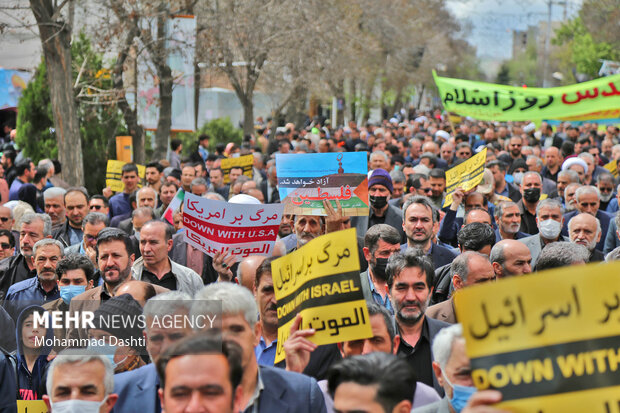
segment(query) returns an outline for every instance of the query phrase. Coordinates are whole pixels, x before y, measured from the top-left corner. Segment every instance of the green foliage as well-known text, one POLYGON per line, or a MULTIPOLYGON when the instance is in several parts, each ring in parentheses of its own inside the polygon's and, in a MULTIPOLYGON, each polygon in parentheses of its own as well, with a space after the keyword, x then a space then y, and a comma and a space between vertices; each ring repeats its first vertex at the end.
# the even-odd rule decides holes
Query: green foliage
POLYGON ((509 85, 510 79, 510 72, 508 64, 505 61, 501 66, 496 78, 496 83, 500 84, 509 85))
POLYGON ((498 75, 498 83, 507 84, 515 86, 520 86, 524 84, 530 86, 539 86, 538 83, 537 69, 538 65, 537 60, 537 50, 535 42, 528 43, 528 45, 524 54, 516 57, 503 63, 498 75), (502 77, 503 82, 499 81, 500 74, 502 77))
POLYGON ((560 29, 556 30, 556 36, 552 43, 559 45, 564 45, 569 49, 568 59, 569 69, 573 68, 579 73, 583 73, 593 77, 598 77, 598 72, 601 65, 600 59, 617 60, 620 58, 620 51, 616 49, 609 43, 602 41, 598 42, 594 40, 592 34, 584 24, 581 18, 578 17, 562 25, 560 29))
MULTIPOLYGON (((109 70, 105 67, 102 56, 93 50, 89 39, 83 32, 72 40, 73 79, 77 79, 79 73, 81 88, 75 89, 76 99, 80 89, 85 96, 77 99, 86 186, 91 193, 99 192, 105 185, 105 170, 108 157, 108 148, 114 148, 113 141, 116 135, 124 134, 122 116, 115 104, 99 94, 96 90, 112 90, 112 81, 109 70)), ((17 142, 24 151, 25 155, 31 157, 35 162, 44 158, 57 158, 58 150, 55 134, 50 132, 54 125, 46 74, 46 63, 42 60, 33 79, 25 90, 19 102, 17 126, 17 142)))
POLYGON ((54 126, 52 109, 49 94, 49 89, 47 81, 45 63, 41 62, 34 75, 31 81, 23 92, 18 105, 16 142, 26 155, 37 161, 44 158, 57 158, 58 152, 55 135, 52 131, 54 126))
POLYGON ((210 144, 210 150, 214 150, 216 143, 224 143, 233 142, 239 145, 242 143, 243 137, 243 132, 241 129, 234 127, 234 126, 228 117, 224 117, 211 120, 202 126, 198 131, 191 133, 179 133, 176 138, 180 139, 183 143, 184 152, 189 155, 192 152, 197 149, 197 139, 202 134, 206 134, 211 137, 210 144))

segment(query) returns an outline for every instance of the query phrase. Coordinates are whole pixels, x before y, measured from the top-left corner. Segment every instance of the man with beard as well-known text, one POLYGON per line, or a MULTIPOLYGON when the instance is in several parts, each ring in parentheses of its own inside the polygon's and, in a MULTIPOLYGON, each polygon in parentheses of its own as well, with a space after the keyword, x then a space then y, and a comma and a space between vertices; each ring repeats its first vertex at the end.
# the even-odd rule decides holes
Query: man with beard
POLYGON ((573 211, 576 211, 577 207, 576 208, 575 194, 576 190, 582 186, 578 183, 571 183, 566 186, 564 191, 563 204, 566 213, 573 211))
POLYGON ((429 175, 429 179, 431 188, 431 194, 430 198, 437 209, 442 209, 445 197, 446 180, 445 171, 439 168, 434 168, 436 169, 432 169, 429 175))
POLYGON ((64 226, 66 219, 66 214, 64 197, 66 193, 65 189, 57 187, 53 187, 44 191, 44 212, 51 218, 52 226, 52 231, 54 232, 64 226))
POLYGON ((600 192, 600 203, 599 210, 607 211, 608 206, 612 199, 614 199, 614 188, 615 188, 613 175, 609 173, 602 173, 597 176, 596 181, 596 186, 600 192))
POLYGON ((84 188, 75 187, 68 189, 64 196, 64 202, 66 214, 66 223, 53 233, 53 238, 59 240, 66 247, 78 244, 83 240, 83 233, 82 222, 84 218, 88 213, 88 194, 84 188))
POLYGON ((565 190, 569 184, 574 183, 579 184, 579 176, 575 171, 571 170, 566 170, 558 173, 557 184, 557 190, 558 196, 562 202, 564 202, 565 190))
MULTIPOLYGON (((116 291, 120 285, 131 278, 131 268, 134 262, 135 256, 132 250, 132 243, 128 235, 122 230, 115 228, 107 228, 99 232, 97 239, 98 261, 98 267, 104 282, 103 285, 94 288, 76 296, 71 301, 69 310, 71 313, 85 310, 94 311, 99 307, 102 302, 108 300, 116 295, 116 291)), ((88 337, 86 329, 69 328, 67 334, 68 338, 78 339, 79 338, 84 339, 88 337)))
POLYGON ((400 252, 400 236, 394 228, 385 224, 377 224, 369 229, 364 238, 364 246, 363 251, 364 257, 368 263, 368 270, 360 274, 363 288, 365 293, 369 292, 375 302, 384 307, 393 315, 393 309, 387 293, 387 279, 386 270, 388 259, 394 254, 400 252))
POLYGON ((521 217, 518 205, 513 202, 502 202, 495 208, 495 219, 498 224, 498 228, 495 230, 496 236, 496 241, 498 242, 504 239, 518 239, 526 237, 530 235, 520 231, 519 230, 521 223, 521 217))
POLYGON ((457 255, 449 249, 433 242, 434 232, 433 233, 434 226, 439 219, 436 215, 430 199, 423 196, 413 196, 406 201, 403 207, 405 218, 402 226, 407 238, 407 243, 401 246, 401 250, 407 248, 412 248, 419 249, 430 258, 434 269, 450 263, 457 255))
POLYGON ((572 218, 568 224, 570 240, 572 242, 586 247, 589 253, 589 262, 599 262, 604 260, 604 256, 602 252, 596 248, 597 244, 601 238, 601 226, 599 220, 589 213, 580 213, 572 218))
POLYGON ((395 314, 396 323, 401 340, 398 349, 397 354, 404 357, 416 373, 419 381, 435 388, 438 393, 443 396, 443 390, 439 384, 433 372, 432 365, 433 358, 431 347, 435 335, 443 328, 450 324, 424 316, 431 297, 434 272, 433 267, 429 259, 416 250, 408 250, 403 253, 394 254, 388 261, 386 272, 388 277, 389 294, 395 314))
POLYGON ((509 170, 513 162, 518 159, 521 159, 525 161, 525 159, 521 152, 523 144, 523 139, 519 136, 512 136, 509 141, 508 147, 509 153, 499 156, 498 159, 503 161, 507 166, 509 170))
POLYGON ((406 238, 402 227, 403 223, 403 215, 400 209, 388 202, 392 196, 393 190, 393 185, 391 177, 387 171, 383 169, 375 169, 370 177, 368 181, 368 190, 370 207, 368 216, 356 216, 351 218, 351 226, 356 228, 358 234, 365 234, 368 229, 377 224, 387 224, 397 229, 401 236, 401 242, 405 242, 406 238))
POLYGON ((36 275, 34 264, 32 260, 33 254, 33 247, 35 243, 42 239, 51 237, 52 222, 49 216, 42 214, 27 213, 22 216, 19 227, 20 231, 19 241, 20 249, 19 254, 0 261, 0 300, 4 297, 10 286, 16 283, 30 278, 36 275))
MULTIPOLYGON (((607 234, 613 215, 603 211, 599 208, 600 202, 600 193, 597 187, 591 186, 580 186, 575 192, 574 196, 575 200, 576 210, 569 212, 564 215, 564 225, 562 229, 562 235, 569 236, 568 225, 572 218, 581 213, 587 213, 597 218, 599 222, 603 234, 607 234)), ((605 241, 601 236, 601 239, 597 240, 596 249, 603 252, 605 241)))
POLYGON ((296 249, 299 249, 313 239, 324 234, 325 230, 324 218, 320 216, 300 215, 296 215, 294 219, 294 227, 296 238, 296 249))

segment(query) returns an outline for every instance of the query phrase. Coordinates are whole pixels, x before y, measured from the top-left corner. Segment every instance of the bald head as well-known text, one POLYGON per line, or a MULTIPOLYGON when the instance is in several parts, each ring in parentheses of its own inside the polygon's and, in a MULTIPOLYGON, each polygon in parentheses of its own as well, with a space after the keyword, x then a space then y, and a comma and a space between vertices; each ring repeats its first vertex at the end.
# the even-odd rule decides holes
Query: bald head
POLYGON ((116 296, 119 296, 123 294, 129 294, 143 307, 148 299, 149 299, 156 295, 157 293, 154 285, 147 282, 135 280, 131 280, 122 284, 118 288, 116 292, 116 296))
POLYGON ((255 280, 256 270, 265 259, 267 257, 261 256, 252 255, 245 258, 241 261, 238 267, 237 272, 237 277, 241 285, 247 288, 251 291, 253 291, 255 280))
POLYGON ((490 259, 497 277, 502 278, 511 276, 531 273, 531 254, 529 250, 524 244, 516 240, 506 239, 497 243, 491 250, 490 259))
POLYGON ((464 221, 464 225, 476 222, 485 224, 492 225, 491 215, 486 211, 480 208, 476 208, 468 212, 465 217, 464 221))

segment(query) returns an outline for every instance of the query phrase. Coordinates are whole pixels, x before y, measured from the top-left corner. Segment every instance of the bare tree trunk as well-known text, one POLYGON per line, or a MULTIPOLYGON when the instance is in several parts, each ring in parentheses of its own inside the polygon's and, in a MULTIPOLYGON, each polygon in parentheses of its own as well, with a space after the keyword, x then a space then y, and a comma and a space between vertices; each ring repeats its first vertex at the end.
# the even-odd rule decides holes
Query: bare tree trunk
POLYGON ((241 101, 243 109, 244 114, 243 127, 243 131, 244 135, 251 135, 254 133, 253 126, 254 122, 253 101, 253 95, 252 93, 248 96, 246 95, 241 101))
POLYGON ((58 147, 59 159, 63 166, 63 178, 71 185, 84 185, 84 171, 78 115, 73 88, 72 73, 71 42, 71 27, 62 18, 59 8, 55 7, 51 0, 30 0, 30 5, 37 22, 46 64, 50 94, 58 147))
POLYGON ((171 132, 172 102, 172 94, 173 82, 172 73, 167 61, 167 55, 165 47, 166 15, 162 11, 157 19, 157 44, 156 48, 158 53, 154 57, 154 61, 159 79, 159 89, 160 99, 159 116, 157 128, 155 135, 155 145, 153 155, 153 159, 165 159, 167 152, 168 140, 171 132))
POLYGON ((371 104, 373 88, 374 88, 375 79, 376 78, 372 77, 367 80, 362 106, 363 108, 361 124, 365 125, 368 122, 370 115, 371 104))
POLYGON ((132 136, 132 142, 134 158, 134 162, 141 164, 145 163, 144 133, 143 129, 138 123, 136 110, 132 109, 125 97, 125 91, 123 79, 123 75, 124 65, 127 59, 134 37, 138 34, 137 26, 132 25, 132 29, 128 34, 124 44, 118 56, 114 67, 113 76, 114 87, 121 95, 118 100, 117 104, 122 113, 130 135, 132 136))

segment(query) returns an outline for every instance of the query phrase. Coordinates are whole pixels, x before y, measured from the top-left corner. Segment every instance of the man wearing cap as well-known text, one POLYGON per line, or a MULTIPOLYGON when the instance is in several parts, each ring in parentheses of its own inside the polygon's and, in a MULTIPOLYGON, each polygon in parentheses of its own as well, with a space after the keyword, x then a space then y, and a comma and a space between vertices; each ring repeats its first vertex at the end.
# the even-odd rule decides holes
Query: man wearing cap
POLYGON ((385 224, 390 225, 398 230, 401 237, 402 243, 406 242, 406 238, 402 227, 403 221, 402 211, 396 207, 388 203, 393 191, 393 186, 391 178, 387 171, 379 168, 373 171, 368 181, 368 189, 370 203, 369 214, 367 217, 362 216, 351 218, 351 226, 357 229, 358 234, 365 234, 368 228, 377 224, 385 224))

